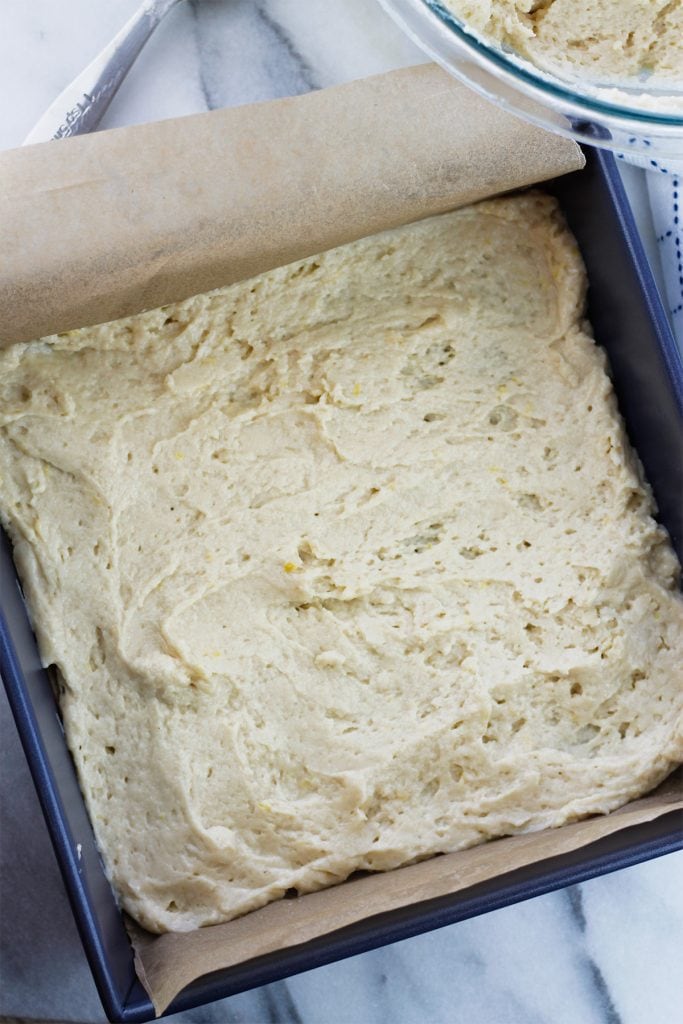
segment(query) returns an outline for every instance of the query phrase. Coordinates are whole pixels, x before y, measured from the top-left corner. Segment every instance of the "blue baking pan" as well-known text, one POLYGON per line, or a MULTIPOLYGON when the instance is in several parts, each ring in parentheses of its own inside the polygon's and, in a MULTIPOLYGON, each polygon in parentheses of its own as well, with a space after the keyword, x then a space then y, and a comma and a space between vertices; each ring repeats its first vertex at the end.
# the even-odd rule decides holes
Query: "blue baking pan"
MULTIPOLYGON (((636 230, 613 156, 593 150, 585 170, 554 181, 548 187, 558 197, 582 250, 590 278, 589 313, 597 339, 608 352, 619 402, 632 441, 640 455, 658 503, 660 518, 670 533, 679 556, 683 559, 683 364, 661 303, 636 230)), ((118 908, 101 863, 65 739, 48 675, 41 665, 12 560, 9 542, 3 535, 0 545, 0 668, 82 940, 106 1014, 112 1022, 148 1021, 155 1017, 152 1004, 136 978, 131 947, 118 908)), ((282 950, 201 979, 182 991, 167 1012, 193 1007, 339 959, 683 848, 680 820, 671 813, 645 825, 629 828, 583 849, 508 874, 461 893, 380 915, 306 944, 282 950)))

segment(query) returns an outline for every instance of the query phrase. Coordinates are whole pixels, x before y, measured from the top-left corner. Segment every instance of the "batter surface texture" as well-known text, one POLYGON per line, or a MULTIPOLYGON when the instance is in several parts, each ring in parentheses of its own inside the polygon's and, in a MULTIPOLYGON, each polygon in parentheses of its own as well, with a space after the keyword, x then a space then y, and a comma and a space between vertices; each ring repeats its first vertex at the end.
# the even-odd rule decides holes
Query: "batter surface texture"
POLYGON ((3 521, 11 535, 45 664, 58 666, 65 729, 108 869, 125 908, 151 930, 189 929, 247 912, 295 888, 302 893, 342 880, 356 869, 388 869, 434 853, 611 810, 657 784, 681 756, 680 722, 683 604, 675 589, 677 565, 623 433, 602 355, 582 324, 585 278, 576 247, 552 199, 530 193, 492 201, 385 233, 161 310, 13 348, 0 354, 0 490, 3 521))
POLYGON ((683 85, 683 0, 444 0, 445 5, 467 24, 547 70, 573 75, 579 74, 598 82, 616 83, 624 79, 648 79, 683 85))

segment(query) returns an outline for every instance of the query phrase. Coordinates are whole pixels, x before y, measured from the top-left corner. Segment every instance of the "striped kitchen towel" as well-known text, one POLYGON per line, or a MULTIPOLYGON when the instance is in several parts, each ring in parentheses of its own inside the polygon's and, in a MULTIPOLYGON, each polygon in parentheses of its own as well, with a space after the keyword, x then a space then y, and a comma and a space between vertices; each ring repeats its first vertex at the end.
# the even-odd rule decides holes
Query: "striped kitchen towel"
POLYGON ((666 294, 662 297, 669 310, 675 335, 680 349, 683 355, 683 157, 672 160, 656 159, 645 154, 636 154, 628 152, 618 154, 619 158, 646 169, 647 187, 666 294))

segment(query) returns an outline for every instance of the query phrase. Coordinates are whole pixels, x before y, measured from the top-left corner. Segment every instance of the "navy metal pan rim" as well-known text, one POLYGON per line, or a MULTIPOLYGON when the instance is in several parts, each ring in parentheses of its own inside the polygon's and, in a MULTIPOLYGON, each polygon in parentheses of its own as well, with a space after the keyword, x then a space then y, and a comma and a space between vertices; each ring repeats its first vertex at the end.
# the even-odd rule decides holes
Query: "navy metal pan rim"
MULTIPOLYGON (((14 580, 0 592, 0 669, 85 950, 105 1012, 111 1021, 141 1022, 154 1019, 153 1005, 134 974, 132 950, 97 852, 47 676, 40 664, 11 560, 9 544, 4 536, 0 545, 0 578, 14 580)), ((677 818, 671 813, 649 824, 624 830, 588 848, 515 872, 466 892, 375 917, 305 945, 290 948, 196 981, 178 996, 167 1013, 186 1009, 398 940, 683 848, 683 836, 677 818)), ((632 290, 631 312, 639 321, 639 330, 650 336, 647 367, 642 367, 629 349, 610 351, 615 387, 635 448, 655 430, 683 445, 683 365, 647 263, 613 156, 592 150, 586 170, 551 183, 582 246, 593 288, 607 284, 615 268, 600 257, 606 243, 612 246, 626 288, 632 290), (628 382, 634 373, 637 383, 663 399, 653 404, 623 397, 635 389, 628 382), (610 205, 599 209, 605 216, 590 224, 600 201, 610 205)), ((665 452, 647 463, 648 475, 659 500, 661 517, 669 529, 680 556, 683 552, 683 466, 671 485, 671 461, 665 452)), ((611 309, 588 309, 599 341, 624 314, 616 303, 611 309)), ((633 324, 624 325, 633 334, 633 324)))

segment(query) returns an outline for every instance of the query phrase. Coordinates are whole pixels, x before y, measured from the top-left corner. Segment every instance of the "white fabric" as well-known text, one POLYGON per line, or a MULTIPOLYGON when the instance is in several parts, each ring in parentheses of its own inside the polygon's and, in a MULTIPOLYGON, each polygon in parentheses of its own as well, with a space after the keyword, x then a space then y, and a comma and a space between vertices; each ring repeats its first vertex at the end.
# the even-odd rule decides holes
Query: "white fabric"
POLYGON ((668 168, 652 167, 647 176, 648 189, 665 284, 667 301, 678 343, 683 349, 683 228, 682 223, 683 199, 683 162, 668 168))
POLYGON ((664 161, 628 153, 618 155, 622 159, 646 169, 647 188, 663 276, 665 293, 662 297, 669 313, 679 347, 683 354, 683 159, 664 161))

